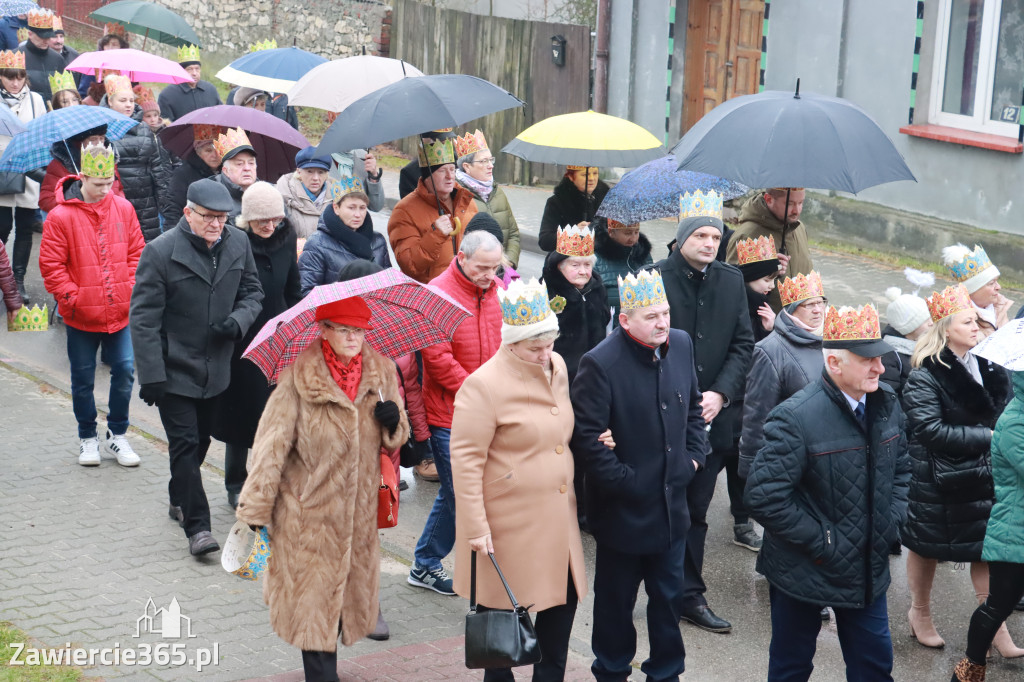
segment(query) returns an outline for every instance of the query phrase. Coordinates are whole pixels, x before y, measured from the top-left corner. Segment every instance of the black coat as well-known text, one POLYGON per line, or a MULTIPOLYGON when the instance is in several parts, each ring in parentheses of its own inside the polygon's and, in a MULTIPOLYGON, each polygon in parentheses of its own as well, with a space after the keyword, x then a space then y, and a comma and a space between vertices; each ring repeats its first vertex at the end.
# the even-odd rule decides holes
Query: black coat
POLYGON ((564 177, 554 188, 552 196, 548 198, 542 216, 538 239, 539 247, 546 252, 555 251, 558 228, 571 226, 583 221, 591 222, 595 219, 597 210, 609 190, 609 185, 599 180, 592 196, 580 191, 568 177, 564 177))
POLYGON ((233 182, 222 172, 221 172, 212 177, 225 186, 228 190, 234 206, 228 214, 228 223, 234 225, 236 217, 241 213, 242 199, 245 189, 233 182))
POLYGON ((618 551, 633 554, 659 553, 686 537, 690 524, 686 490, 695 473, 694 461, 703 466, 707 449, 690 339, 684 332, 673 330, 659 360, 652 349, 634 340, 620 327, 582 358, 570 392, 576 421, 570 448, 586 472, 586 514, 595 539, 618 551), (599 443, 598 436, 610 427, 617 445, 613 451, 599 443))
POLYGON ((950 561, 980 561, 985 532, 994 497, 990 450, 992 430, 1009 397, 1009 379, 1003 369, 979 357, 978 361, 984 385, 978 384, 947 347, 939 356, 949 367, 929 358, 911 372, 901 399, 907 416, 913 466, 908 517, 902 533, 903 544, 924 557, 950 561))
POLYGON ((636 273, 645 266, 653 263, 651 244, 647 236, 641 233, 636 244, 630 247, 622 245, 612 239, 608 234, 606 218, 598 217, 591 226, 594 230, 596 263, 594 270, 601 278, 606 290, 608 304, 612 308, 616 327, 619 310, 618 277, 636 273))
POLYGON ((418 161, 415 157, 414 159, 401 168, 399 179, 399 191, 400 199, 415 191, 419 181, 422 177, 418 161))
POLYGON ((210 167, 193 151, 185 156, 183 162, 171 173, 168 192, 168 206, 164 213, 164 217, 167 224, 177 224, 183 215, 183 210, 187 202, 187 192, 190 185, 195 181, 211 177, 218 172, 210 167))
POLYGON ((897 396, 901 397, 911 370, 911 357, 916 343, 907 339, 889 324, 883 330, 883 339, 896 350, 885 354, 881 358, 884 370, 880 380, 890 386, 896 392, 897 396))
POLYGON ((671 327, 686 331, 693 340, 696 369, 700 391, 715 391, 725 396, 728 404, 713 421, 709 438, 712 448, 719 450, 731 449, 739 437, 739 426, 746 380, 754 345, 747 304, 746 287, 740 269, 716 260, 709 264, 703 273, 691 267, 677 250, 654 266, 662 272, 667 299, 670 305, 671 327))
POLYGON ((343 224, 331 205, 327 205, 319 220, 317 230, 307 239, 299 261, 299 269, 301 292, 303 296, 307 295, 315 286, 337 282, 340 270, 350 263, 361 258, 350 247, 346 240, 362 239, 364 244, 368 241, 372 258, 368 258, 385 270, 392 267, 387 241, 383 234, 374 231, 371 217, 368 211, 361 227, 355 232, 343 224))
POLYGON ((209 82, 200 80, 194 89, 189 83, 168 85, 159 93, 158 102, 162 116, 172 121, 176 120, 193 111, 203 108, 222 104, 216 88, 209 82))
POLYGON ((791 597, 814 604, 848 608, 863 608, 885 593, 890 583, 889 550, 905 517, 910 470, 904 426, 905 420, 894 392, 884 384, 866 396, 867 430, 855 416, 844 394, 825 374, 770 412, 764 431, 764 445, 757 454, 747 480, 744 499, 752 517, 766 528, 755 568, 774 586, 791 597))
MULTIPOLYGON (((122 138, 111 143, 117 154, 117 168, 125 197, 135 209, 145 241, 150 242, 161 234, 159 213, 170 208, 168 195, 170 169, 163 156, 159 144, 148 125, 140 123, 129 130, 122 138)), ((133 117, 141 121, 141 110, 137 108, 133 117)))
POLYGON ((296 259, 297 238, 294 230, 287 221, 281 221, 273 235, 265 239, 247 231, 258 276, 264 295, 261 311, 242 339, 236 342, 231 359, 231 374, 229 387, 218 396, 212 427, 212 435, 220 441, 251 447, 263 411, 272 389, 262 371, 252 362, 240 357, 266 323, 301 300, 296 259))
MULTIPOLYGON (((746 287, 748 310, 753 336, 755 343, 759 342, 770 335, 771 331, 764 328, 761 317, 758 313, 759 308, 764 304, 768 302, 768 296, 756 292, 748 286, 746 287)), ((722 263, 724 259, 719 258, 722 263)))
POLYGON ((556 265, 567 257, 552 251, 546 258, 543 270, 543 278, 550 299, 560 295, 566 302, 564 310, 558 314, 559 334, 554 344, 554 349, 565 361, 570 385, 575 378, 581 358, 606 337, 608 324, 611 317, 604 286, 599 275, 594 273, 582 290, 567 281, 556 265))
POLYGON ((52 96, 48 78, 52 73, 64 71, 67 63, 62 55, 48 48, 38 49, 28 40, 19 50, 25 53, 26 69, 32 91, 40 94, 47 105, 51 102, 52 96))
POLYGON ((168 393, 195 398, 212 398, 227 388, 230 376, 230 362, 235 341, 214 335, 210 326, 232 318, 244 336, 260 313, 263 293, 248 237, 242 231, 228 225, 224 227, 221 240, 210 250, 203 239, 194 234, 184 218, 176 225, 146 245, 139 262, 130 307, 130 325, 139 385, 164 382, 168 393))

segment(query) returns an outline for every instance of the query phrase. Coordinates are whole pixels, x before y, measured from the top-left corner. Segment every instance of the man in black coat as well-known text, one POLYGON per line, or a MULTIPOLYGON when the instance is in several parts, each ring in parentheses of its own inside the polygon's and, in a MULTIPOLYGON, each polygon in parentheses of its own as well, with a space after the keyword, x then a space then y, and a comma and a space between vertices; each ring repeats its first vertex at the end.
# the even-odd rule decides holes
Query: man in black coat
POLYGON ((201 555, 220 549, 211 533, 209 504, 202 483, 200 468, 208 451, 215 397, 228 387, 233 343, 243 337, 260 312, 263 295, 248 237, 240 229, 224 224, 233 205, 226 188, 211 179, 203 179, 190 186, 187 205, 180 223, 146 245, 139 262, 130 307, 130 325, 141 397, 148 405, 156 404, 168 439, 171 476, 169 488, 171 518, 179 521, 188 537, 190 554, 201 555))
POLYGON ((735 535, 750 524, 742 502, 742 482, 737 473, 739 428, 746 377, 753 351, 754 341, 749 317, 744 279, 738 268, 716 260, 723 231, 720 198, 717 207, 710 209, 698 202, 691 216, 685 210, 676 233, 677 248, 655 266, 661 270, 671 311, 671 327, 687 331, 693 343, 703 418, 709 426, 710 452, 706 466, 693 480, 687 494, 691 524, 686 543, 686 569, 684 573, 681 615, 684 620, 709 631, 723 633, 731 631, 731 624, 714 613, 707 604, 702 573, 707 525, 706 518, 719 474, 724 467, 727 471, 735 535))
POLYGON ((52 100, 52 94, 49 83, 49 76, 54 72, 61 72, 65 70, 66 64, 64 57, 50 49, 50 39, 55 35, 52 27, 53 15, 46 10, 30 13, 28 40, 17 49, 25 53, 26 68, 31 90, 39 94, 47 104, 52 100))
POLYGON ((203 108, 222 104, 219 94, 213 84, 201 79, 201 69, 200 52, 198 48, 190 45, 178 48, 178 61, 193 80, 187 83, 169 84, 158 95, 158 105, 163 116, 172 122, 193 111, 203 108))
MULTIPOLYGON (((53 25, 53 35, 48 41, 50 49, 57 53, 64 59, 66 64, 70 65, 79 55, 78 51, 67 45, 65 41, 66 37, 66 33, 63 26, 62 18, 55 15, 53 25)), ((73 77, 76 87, 80 82, 82 73, 73 72, 73 77)))
POLYGON ((575 457, 582 460, 586 471, 587 516, 597 544, 592 643, 595 659, 591 669, 598 682, 620 682, 629 676, 636 645, 632 610, 642 580, 649 596, 647 614, 651 656, 640 667, 650 680, 677 680, 684 669, 685 649, 678 624, 685 538, 689 525, 687 486, 705 460, 706 442, 691 341, 687 333, 669 329, 669 309, 660 275, 647 272, 636 279, 631 275, 619 286, 623 311, 619 314, 620 327, 582 358, 571 392, 576 421, 571 446, 575 457), (608 447, 599 438, 609 429, 616 443, 608 447))
POLYGON ((883 371, 880 357, 893 349, 881 339, 876 311, 869 305, 857 311, 828 309, 823 343, 826 363, 821 376, 770 413, 764 429, 764 444, 756 456, 747 482, 746 499, 752 515, 765 527, 763 547, 758 557, 757 569, 770 583, 772 628, 767 680, 807 680, 811 675, 822 606, 833 607, 848 680, 892 680, 893 654, 885 594, 890 583, 889 551, 906 516, 910 469, 904 417, 894 391, 878 381, 883 371))

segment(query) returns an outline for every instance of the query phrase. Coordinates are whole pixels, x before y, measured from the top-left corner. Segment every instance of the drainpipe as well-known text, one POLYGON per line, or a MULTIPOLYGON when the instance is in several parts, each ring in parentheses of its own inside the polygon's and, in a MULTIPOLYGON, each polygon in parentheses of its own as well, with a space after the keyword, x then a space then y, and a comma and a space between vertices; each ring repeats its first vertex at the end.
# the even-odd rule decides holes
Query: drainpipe
POLYGON ((598 0, 597 13, 597 28, 595 55, 594 97, 593 104, 594 110, 600 113, 607 113, 608 93, 608 75, 611 7, 612 0, 598 0))

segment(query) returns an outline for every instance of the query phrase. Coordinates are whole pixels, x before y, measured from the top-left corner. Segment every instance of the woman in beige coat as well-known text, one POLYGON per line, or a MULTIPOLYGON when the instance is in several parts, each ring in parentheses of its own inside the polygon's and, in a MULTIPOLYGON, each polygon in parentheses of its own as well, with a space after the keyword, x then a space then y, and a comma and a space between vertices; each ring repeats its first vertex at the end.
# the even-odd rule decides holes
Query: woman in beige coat
MULTIPOLYGON (((467 598, 470 591, 470 561, 473 552, 493 552, 518 601, 537 612, 536 627, 543 660, 534 666, 533 681, 561 681, 564 676, 569 637, 578 601, 586 594, 587 585, 573 484, 573 458, 568 446, 574 424, 565 363, 552 349, 559 323, 550 308, 545 287, 534 280, 525 285, 519 279, 499 294, 503 314, 502 346, 494 356, 466 379, 456 396, 451 436, 451 457, 456 505, 456 542, 455 591, 467 598)), ((482 608, 511 609, 509 598, 487 557, 477 557, 477 600, 482 608)), ((487 669, 484 681, 513 680, 511 669, 487 669)))
POLYGON ((336 681, 336 652, 339 629, 343 645, 352 645, 374 630, 378 616, 379 556, 377 514, 381 448, 396 449, 408 438, 409 428, 399 395, 394 363, 364 344, 365 329, 370 328, 370 311, 362 299, 354 297, 316 309, 322 336, 283 372, 261 418, 250 458, 250 470, 237 508, 237 518, 253 527, 268 526, 272 553, 264 582, 264 598, 269 607, 272 628, 283 640, 301 649, 307 682, 336 681))

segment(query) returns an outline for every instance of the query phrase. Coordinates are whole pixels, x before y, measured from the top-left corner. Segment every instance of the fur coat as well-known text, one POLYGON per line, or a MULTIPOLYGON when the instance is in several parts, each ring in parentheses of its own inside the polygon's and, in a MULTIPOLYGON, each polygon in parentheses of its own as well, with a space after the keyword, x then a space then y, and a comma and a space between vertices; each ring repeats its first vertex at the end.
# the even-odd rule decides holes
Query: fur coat
POLYGON ((340 627, 342 643, 348 647, 366 636, 376 626, 379 582, 379 549, 377 514, 381 448, 396 449, 408 438, 409 426, 403 409, 399 426, 391 436, 373 417, 379 390, 389 399, 401 405, 394 362, 363 345, 362 374, 355 403, 349 400, 334 381, 327 366, 318 340, 283 372, 262 416, 250 458, 250 472, 240 497, 237 518, 247 524, 268 526, 272 552, 264 583, 264 598, 270 609, 271 628, 285 641, 305 651, 335 651, 340 627))

